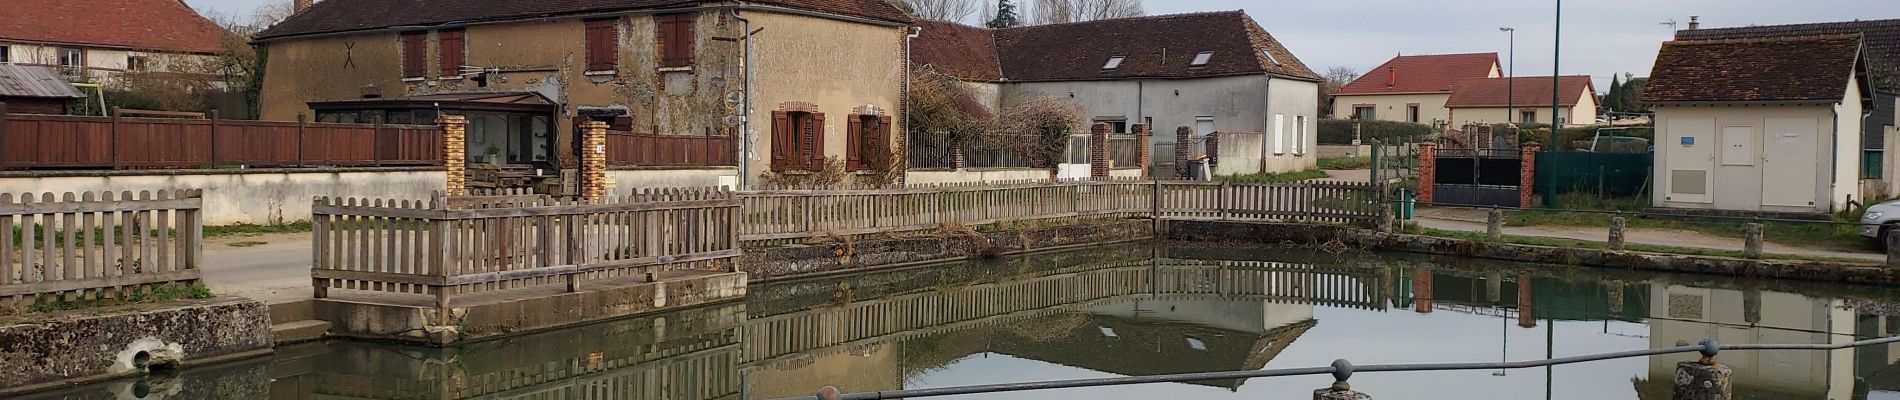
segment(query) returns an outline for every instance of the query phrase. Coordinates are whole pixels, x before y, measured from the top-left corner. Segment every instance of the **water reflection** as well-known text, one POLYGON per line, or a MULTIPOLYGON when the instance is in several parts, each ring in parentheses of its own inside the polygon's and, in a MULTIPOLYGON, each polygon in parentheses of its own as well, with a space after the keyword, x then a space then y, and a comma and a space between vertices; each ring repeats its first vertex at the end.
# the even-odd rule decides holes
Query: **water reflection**
MULTIPOLYGON (((1363 253, 1338 255, 1308 250, 1119 247, 755 286, 748 301, 439 349, 342 342, 289 348, 266 360, 95 385, 30 398, 150 399, 761 399, 805 395, 824 385, 866 391, 1034 380, 1317 366, 1345 357, 1359 364, 1517 360, 1677 345, 1710 337, 1729 343, 1836 343, 1900 332, 1900 294, 1888 289, 1775 282, 1363 253)), ((1675 363, 1694 356, 1681 355, 1526 370, 1359 374, 1354 386, 1381 399, 1471 398, 1475 399, 1667 399, 1675 363)), ((1734 369, 1736 386, 1743 399, 1891 399, 1900 389, 1899 351, 1879 347, 1827 352, 1725 352, 1720 359, 1734 369)), ((986 395, 982 399, 1304 398, 1331 378, 1315 376, 986 395)))

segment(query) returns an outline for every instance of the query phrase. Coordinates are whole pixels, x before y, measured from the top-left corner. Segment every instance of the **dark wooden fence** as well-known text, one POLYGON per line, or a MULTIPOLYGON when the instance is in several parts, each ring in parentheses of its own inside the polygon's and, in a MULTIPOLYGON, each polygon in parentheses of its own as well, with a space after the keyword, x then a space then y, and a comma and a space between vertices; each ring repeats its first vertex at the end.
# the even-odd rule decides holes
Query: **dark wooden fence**
POLYGON ((332 124, 222 120, 196 120, 4 114, 0 112, 0 169, 37 169, 82 168, 90 169, 197 168, 224 166, 275 167, 308 166, 420 166, 442 164, 441 128, 431 125, 332 124))
POLYGON ((622 131, 608 131, 607 142, 608 162, 610 166, 735 166, 735 142, 731 136, 707 136, 663 135, 622 131))

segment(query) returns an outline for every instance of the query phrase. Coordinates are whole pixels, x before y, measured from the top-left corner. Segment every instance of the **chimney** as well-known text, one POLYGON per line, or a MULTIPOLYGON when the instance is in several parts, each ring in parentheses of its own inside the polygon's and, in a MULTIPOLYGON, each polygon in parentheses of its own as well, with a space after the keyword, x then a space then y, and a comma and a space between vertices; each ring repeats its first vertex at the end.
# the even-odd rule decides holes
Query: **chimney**
POLYGON ((1396 67, 1388 67, 1388 88, 1396 86, 1397 76, 1396 67))
POLYGON ((312 6, 314 0, 293 0, 293 13, 299 13, 307 9, 312 6))
POLYGON ((1690 22, 1688 24, 1688 30, 1698 30, 1700 25, 1699 16, 1691 16, 1690 22))

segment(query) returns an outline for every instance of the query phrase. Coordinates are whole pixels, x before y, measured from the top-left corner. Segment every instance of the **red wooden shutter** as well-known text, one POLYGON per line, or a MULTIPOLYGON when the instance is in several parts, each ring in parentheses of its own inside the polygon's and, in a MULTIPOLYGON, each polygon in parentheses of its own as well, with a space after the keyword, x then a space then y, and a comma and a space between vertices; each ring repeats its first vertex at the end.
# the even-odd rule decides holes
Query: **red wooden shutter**
POLYGON ((400 35, 400 41, 402 54, 404 78, 419 78, 427 76, 426 41, 426 32, 405 32, 400 35))
POLYGON ((616 69, 617 61, 616 43, 618 35, 614 18, 613 19, 589 20, 585 22, 585 39, 587 71, 611 71, 616 69))
POLYGON ((876 143, 876 148, 871 150, 878 161, 874 167, 881 169, 887 168, 896 165, 891 148, 893 117, 886 115, 878 118, 878 127, 873 130, 875 137, 872 143, 876 143))
POLYGON ((660 67, 666 68, 691 66, 694 60, 695 50, 695 31, 696 13, 663 14, 655 17, 656 27, 656 36, 661 55, 660 67))
POLYGON ((438 32, 438 44, 440 77, 461 76, 461 66, 466 62, 466 48, 463 30, 445 30, 438 32))
POLYGON ((784 171, 796 147, 793 137, 792 126, 788 113, 783 111, 772 111, 771 137, 771 167, 773 171, 784 171))
POLYGON ((825 113, 810 113, 809 122, 804 130, 805 142, 810 145, 800 149, 806 152, 805 157, 808 170, 813 171, 823 170, 826 165, 824 146, 825 139, 824 135, 825 129, 825 113))
POLYGON ((864 137, 866 133, 862 123, 863 117, 859 115, 853 114, 848 117, 846 141, 846 154, 847 170, 852 171, 857 171, 865 169, 863 153, 863 142, 868 138, 864 137))

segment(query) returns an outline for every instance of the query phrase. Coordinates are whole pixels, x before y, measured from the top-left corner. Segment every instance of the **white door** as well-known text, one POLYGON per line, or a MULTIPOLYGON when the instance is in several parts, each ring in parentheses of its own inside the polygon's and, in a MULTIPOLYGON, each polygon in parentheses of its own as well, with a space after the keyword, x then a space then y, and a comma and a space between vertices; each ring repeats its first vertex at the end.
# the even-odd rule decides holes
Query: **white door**
POLYGON ((1671 118, 1666 120, 1664 128, 1667 132, 1667 140, 1657 144, 1659 155, 1665 155, 1668 169, 1664 175, 1665 200, 1674 202, 1709 203, 1712 183, 1715 149, 1715 120, 1706 118, 1671 118))
POLYGON ((1816 179, 1819 164, 1818 153, 1818 121, 1811 118, 1774 118, 1766 121, 1762 143, 1763 155, 1762 172, 1762 206, 1813 207, 1818 197, 1818 186, 1824 183, 1816 179))
POLYGON ((1196 126, 1193 138, 1195 148, 1190 149, 1190 155, 1200 155, 1204 154, 1205 149, 1203 140, 1209 135, 1215 132, 1215 122, 1214 117, 1208 116, 1204 116, 1196 118, 1196 126))

